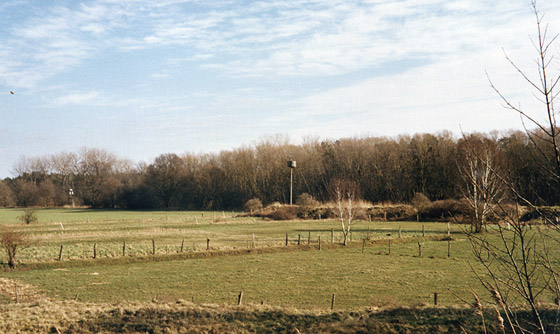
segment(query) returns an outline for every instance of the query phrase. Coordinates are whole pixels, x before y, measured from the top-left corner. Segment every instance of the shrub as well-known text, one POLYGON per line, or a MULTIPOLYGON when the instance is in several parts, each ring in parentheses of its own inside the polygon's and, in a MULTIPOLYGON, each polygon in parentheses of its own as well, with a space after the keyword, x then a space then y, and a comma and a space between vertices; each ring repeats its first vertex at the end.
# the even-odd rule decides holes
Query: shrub
POLYGON ((296 219, 297 217, 297 207, 293 206, 284 206, 278 208, 274 211, 272 213, 270 216, 271 219, 276 220, 289 220, 296 219))
POLYGON ((263 208, 263 205, 260 199, 258 198, 251 198, 253 199, 249 199, 244 205, 244 209, 246 212, 250 212, 252 214, 257 211, 263 208))
POLYGON ((434 220, 438 219, 445 220, 453 217, 467 214, 468 210, 464 203, 456 200, 449 199, 445 200, 441 200, 432 202, 424 209, 422 217, 429 220, 434 220))
POLYGON ((296 204, 300 206, 307 207, 315 207, 319 206, 320 203, 311 195, 307 193, 301 193, 303 194, 299 195, 296 201, 296 204))
POLYGON ((20 232, 16 232, 4 226, 3 226, 0 232, 0 245, 6 252, 8 260, 8 264, 10 268, 14 268, 16 263, 16 257, 18 249, 27 246, 27 240, 24 234, 20 232))
POLYGON ((520 217, 520 221, 525 222, 536 220, 547 220, 550 222, 557 223, 557 219, 560 218, 560 207, 539 207, 530 209, 520 217))
POLYGON ((390 206, 379 206, 371 207, 367 209, 366 213, 372 220, 383 221, 389 221, 408 220, 415 216, 415 211, 412 206, 408 205, 392 205, 390 206))
POLYGON ((38 219, 33 209, 25 209, 23 214, 22 215, 18 217, 20 221, 26 224, 34 223, 38 222, 38 219))
POLYGON ((298 205, 297 216, 303 218, 303 219, 314 218, 313 215, 314 211, 319 207, 320 203, 316 200, 315 200, 313 196, 307 193, 302 193, 297 199, 296 204, 298 205))
POLYGON ((429 199, 422 193, 417 192, 412 199, 411 203, 415 210, 416 210, 417 220, 418 221, 419 221, 422 215, 430 204, 431 203, 429 199))

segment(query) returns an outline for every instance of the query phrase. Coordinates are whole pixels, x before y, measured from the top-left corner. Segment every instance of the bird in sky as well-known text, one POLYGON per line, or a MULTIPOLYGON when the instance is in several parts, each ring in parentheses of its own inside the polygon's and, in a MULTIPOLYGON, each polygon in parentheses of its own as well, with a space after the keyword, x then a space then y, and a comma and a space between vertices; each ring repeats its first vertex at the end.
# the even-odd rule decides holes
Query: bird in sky
POLYGON ((9 92, 11 93, 9 94, 14 95, 14 92, 12 91, 9 92))

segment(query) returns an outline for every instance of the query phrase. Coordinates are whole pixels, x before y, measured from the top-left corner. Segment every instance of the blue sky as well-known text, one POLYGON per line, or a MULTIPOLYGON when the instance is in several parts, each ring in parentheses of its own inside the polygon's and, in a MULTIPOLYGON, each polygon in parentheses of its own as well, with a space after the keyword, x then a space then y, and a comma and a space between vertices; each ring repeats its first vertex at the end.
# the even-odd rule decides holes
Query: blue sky
MULTIPOLYGON (((529 110, 539 110, 540 106, 506 60, 502 48, 523 69, 535 74, 535 53, 529 37, 536 34, 535 19, 528 0, 412 0, 330 1, 138 0, 95 0, 85 1, 3 0, 0 6, 0 177, 12 176, 13 164, 22 156, 40 156, 87 147, 103 148, 124 158, 148 162, 161 153, 216 152, 254 143, 279 133, 296 144, 309 137, 324 139, 368 135, 385 136, 449 130, 455 133, 521 128, 519 117, 501 106, 501 101, 489 86, 485 70, 508 98, 529 110)), ((549 0, 537 3, 552 32, 559 32, 560 3, 549 0)))

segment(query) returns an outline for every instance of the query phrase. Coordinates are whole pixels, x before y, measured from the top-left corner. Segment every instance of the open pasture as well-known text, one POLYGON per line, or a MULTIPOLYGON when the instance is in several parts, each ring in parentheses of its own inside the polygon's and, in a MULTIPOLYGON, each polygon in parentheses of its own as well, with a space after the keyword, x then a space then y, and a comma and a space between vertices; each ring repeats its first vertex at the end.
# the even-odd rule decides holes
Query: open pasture
MULTIPOLYGON (((94 247, 96 258, 111 257, 121 257, 125 247, 125 256, 153 255, 155 246, 156 255, 184 252, 232 249, 242 249, 285 245, 287 233, 289 245, 295 245, 300 239, 300 244, 318 244, 319 236, 323 243, 338 242, 342 239, 339 222, 335 220, 318 220, 269 221, 252 217, 241 217, 237 212, 149 211, 87 210, 79 209, 44 209, 35 211, 39 222, 27 225, 20 223, 18 218, 24 211, 15 209, 0 210, 0 224, 5 224, 25 233, 31 238, 31 246, 21 251, 19 258, 23 263, 53 261, 59 258, 61 245, 63 248, 62 259, 85 259, 94 257, 94 247)), ((374 240, 398 238, 399 234, 403 237, 422 236, 423 228, 425 236, 445 236, 447 232, 447 224, 405 222, 389 223, 357 221, 353 227, 352 240, 357 241, 364 239, 374 240)), ((451 225, 451 235, 460 234, 463 227, 451 225)))
POLYGON ((31 246, 20 253, 20 270, 1 272, 0 276, 34 286, 50 298, 74 299, 84 302, 139 302, 185 300, 199 304, 237 304, 239 292, 244 292, 243 302, 306 309, 329 309, 335 294, 334 309, 348 310, 370 307, 421 306, 434 304, 434 293, 438 293, 438 306, 465 305, 465 301, 471 301, 473 289, 483 298, 488 298, 469 266, 479 269, 472 255, 470 243, 462 232, 463 227, 452 224, 449 238, 446 224, 436 223, 358 221, 354 227, 353 242, 347 247, 340 246, 339 222, 335 220, 307 221, 267 221, 225 212, 148 212, 67 210, 37 210, 39 223, 24 225, 17 222, 18 210, 0 210, 0 219, 18 230, 25 231, 33 240, 31 246), (58 261, 61 244, 63 248, 62 260, 58 261), (319 236, 323 247, 319 251, 319 236), (97 252, 93 260, 94 244, 97 252), (289 246, 285 247, 287 233, 289 246))

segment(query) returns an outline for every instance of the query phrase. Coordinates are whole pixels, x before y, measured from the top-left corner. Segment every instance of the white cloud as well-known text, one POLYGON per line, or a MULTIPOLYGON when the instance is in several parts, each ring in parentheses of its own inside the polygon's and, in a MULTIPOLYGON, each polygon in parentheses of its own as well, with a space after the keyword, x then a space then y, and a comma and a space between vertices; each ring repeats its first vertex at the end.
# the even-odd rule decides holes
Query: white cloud
MULTIPOLYGON (((32 17, 13 27, 12 33, 18 40, 3 38, 0 42, 14 47, 6 59, 12 63, 11 70, 0 66, 0 75, 11 84, 32 86, 45 79, 78 65, 99 54, 117 48, 125 52, 179 45, 194 54, 216 54, 212 59, 197 59, 203 62, 202 68, 211 68, 232 74, 264 77, 272 75, 295 76, 319 76, 344 74, 400 59, 423 57, 438 60, 467 52, 474 53, 491 45, 495 47, 496 37, 506 38, 503 44, 512 44, 533 24, 526 4, 508 1, 489 2, 480 0, 462 1, 435 0, 369 1, 264 1, 242 6, 228 1, 162 1, 138 0, 130 2, 100 0, 74 7, 54 7, 41 17, 32 17)), ((553 12, 558 8, 550 5, 545 9, 553 12)))
POLYGON ((90 92, 82 93, 74 93, 56 98, 51 104, 57 106, 74 105, 87 105, 96 104, 95 100, 96 101, 99 97, 101 93, 94 91, 90 92))
MULTIPOLYGON (((165 150, 166 145, 200 147, 236 146, 268 133, 287 133, 302 138, 311 135, 336 137, 367 133, 388 135, 459 128, 480 130, 517 126, 518 119, 499 106, 500 101, 488 86, 484 70, 488 70, 496 85, 515 101, 529 108, 539 108, 503 57, 501 46, 524 69, 534 74, 534 51, 528 38, 536 32, 529 1, 495 0, 310 0, 292 1, 278 0, 241 2, 229 0, 94 0, 85 2, 48 2, 20 1, 19 16, 10 16, 15 7, 0 3, 0 86, 9 91, 22 87, 16 96, 30 97, 29 101, 19 100, 21 111, 43 108, 51 115, 62 115, 68 129, 81 128, 74 141, 87 141, 79 145, 96 145, 98 127, 121 138, 140 138, 145 147, 152 141, 160 142, 158 149, 165 150)), ((560 31, 560 2, 538 2, 552 33, 560 31)), ((18 124, 9 121, 5 127, 17 128, 18 124)), ((44 123, 36 125, 38 131, 44 127, 44 123)))

